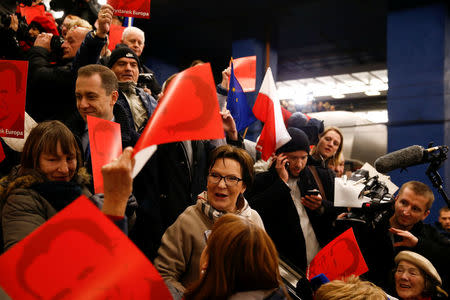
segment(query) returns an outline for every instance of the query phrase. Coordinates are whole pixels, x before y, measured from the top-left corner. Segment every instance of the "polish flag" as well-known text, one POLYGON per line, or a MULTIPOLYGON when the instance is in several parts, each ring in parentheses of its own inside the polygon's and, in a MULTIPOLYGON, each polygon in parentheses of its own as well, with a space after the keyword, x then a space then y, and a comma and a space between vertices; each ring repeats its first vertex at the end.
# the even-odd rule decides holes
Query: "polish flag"
POLYGON ((291 138, 284 123, 280 103, 278 97, 274 80, 270 67, 269 66, 263 81, 258 95, 253 108, 253 112, 257 119, 263 122, 264 126, 257 144, 256 149, 262 153, 262 159, 267 161, 274 152, 280 147, 291 140, 291 138))

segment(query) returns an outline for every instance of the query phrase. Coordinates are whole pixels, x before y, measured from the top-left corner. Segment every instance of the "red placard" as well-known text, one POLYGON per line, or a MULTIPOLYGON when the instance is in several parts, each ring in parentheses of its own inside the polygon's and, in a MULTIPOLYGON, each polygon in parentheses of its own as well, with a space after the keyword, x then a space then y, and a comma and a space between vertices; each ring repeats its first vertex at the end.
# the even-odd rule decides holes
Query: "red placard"
POLYGON ((0 261, 0 285, 12 299, 172 299, 170 294, 161 277, 154 267, 148 260, 124 234, 96 207, 83 195, 1 256, 0 261))
POLYGON ((255 91, 256 77, 256 56, 247 56, 249 57, 244 57, 233 59, 234 71, 235 76, 240 84, 244 92, 250 92, 255 91))
POLYGON ((25 106, 28 62, 24 61, 0 60, 0 137, 24 138, 24 128, 25 106))
POLYGON ((2 162, 5 158, 6 157, 2 146, 0 142, 0 162, 2 162))
POLYGON ((313 259, 307 269, 307 279, 309 280, 322 272, 330 281, 337 279, 341 279, 353 275, 351 274, 358 276, 368 271, 368 268, 360 250, 353 232, 353 228, 350 228, 325 246, 313 259))
POLYGON ((25 17, 27 24, 30 24, 33 19, 37 16, 45 16, 45 6, 43 5, 37 5, 33 6, 20 6, 20 11, 21 15, 25 17))
POLYGON ((94 117, 88 115, 87 119, 92 166, 93 177, 95 193, 104 193, 103 178, 101 172, 101 168, 116 158, 119 157, 122 152, 121 132, 119 124, 114 122, 94 117))
POLYGON ((154 145, 179 141, 191 140, 214 139, 219 139, 224 138, 224 131, 217 98, 216 89, 212 74, 210 63, 206 63, 189 68, 175 76, 166 89, 164 96, 160 99, 157 107, 134 148, 134 153, 136 161, 134 172, 134 176, 140 170, 153 153, 143 155, 144 150, 154 145))
POLYGON ((112 51, 114 50, 116 45, 121 42, 123 32, 125 28, 125 27, 119 25, 113 24, 112 23, 110 27, 109 38, 109 42, 108 49, 112 51))
POLYGON ((150 0, 108 0, 108 4, 114 8, 114 14, 120 16, 140 18, 144 18, 149 19, 150 17, 150 0))

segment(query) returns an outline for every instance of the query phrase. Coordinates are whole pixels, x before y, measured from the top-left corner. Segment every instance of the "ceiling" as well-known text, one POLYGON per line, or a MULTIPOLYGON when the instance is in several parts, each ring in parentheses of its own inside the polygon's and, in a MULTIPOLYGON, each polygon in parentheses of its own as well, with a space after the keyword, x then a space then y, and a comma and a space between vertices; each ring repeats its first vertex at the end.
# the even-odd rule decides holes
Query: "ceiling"
MULTIPOLYGON (((339 0, 233 0, 223 1, 199 0, 151 0, 150 20, 136 19, 135 25, 144 29, 147 34, 145 55, 153 57, 182 69, 188 67, 193 60, 198 59, 211 62, 216 81, 220 80, 221 70, 226 66, 231 55, 233 41, 248 38, 255 38, 263 43, 269 42, 271 49, 276 50, 278 59, 276 81, 283 81, 363 72, 386 69, 386 29, 388 11, 429 3, 424 0, 339 0)), ((386 95, 370 98, 385 106, 386 95)), ((368 96, 360 95, 359 100, 368 96)))
POLYGON ((264 42, 269 38, 272 48, 278 52, 278 72, 277 80, 284 80, 380 69, 385 69, 386 55, 386 22, 387 0, 369 0, 365 1, 353 0, 334 1, 328 0, 313 1, 271 0, 234 0, 223 2, 223 7, 218 7, 217 1, 151 0, 151 20, 136 20, 136 25, 144 28, 150 37, 148 45, 152 55, 182 67, 188 66, 192 60, 199 58, 220 64, 219 71, 227 63, 231 54, 232 41, 244 38, 254 37, 264 42))

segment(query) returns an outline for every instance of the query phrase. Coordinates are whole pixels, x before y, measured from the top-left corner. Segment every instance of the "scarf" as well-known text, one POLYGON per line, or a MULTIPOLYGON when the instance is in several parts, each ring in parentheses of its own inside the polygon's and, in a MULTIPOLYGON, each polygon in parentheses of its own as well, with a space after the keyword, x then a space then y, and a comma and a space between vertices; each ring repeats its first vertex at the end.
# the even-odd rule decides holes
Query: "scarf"
POLYGON ((42 183, 37 183, 29 187, 37 192, 51 204, 55 210, 59 212, 61 210, 71 203, 76 199, 82 194, 82 190, 79 184, 74 182, 52 181, 47 181, 42 183))
MULTIPOLYGON (((205 191, 198 195, 198 199, 201 203, 201 209, 204 214, 214 223, 216 220, 228 212, 218 210, 216 209, 209 203, 208 198, 207 191, 205 191)), ((242 215, 248 217, 249 213, 249 206, 247 201, 242 197, 244 204, 243 204, 241 209, 236 210, 235 214, 240 215, 242 215)), ((240 201, 238 198, 238 202, 240 201)))

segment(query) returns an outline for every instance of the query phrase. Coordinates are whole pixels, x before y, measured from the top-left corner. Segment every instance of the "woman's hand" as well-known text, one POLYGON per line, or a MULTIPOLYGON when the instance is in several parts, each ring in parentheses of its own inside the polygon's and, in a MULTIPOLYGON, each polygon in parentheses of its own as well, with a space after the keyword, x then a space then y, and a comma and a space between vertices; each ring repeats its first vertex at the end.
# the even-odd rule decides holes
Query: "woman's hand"
POLYGON ((102 212, 108 215, 117 216, 124 216, 128 199, 132 192, 132 181, 133 183, 132 172, 135 161, 132 157, 133 151, 133 147, 127 147, 123 152, 119 158, 114 160, 110 163, 102 167, 102 172, 104 183, 104 204, 102 208, 102 212))

